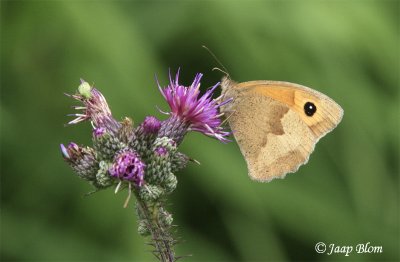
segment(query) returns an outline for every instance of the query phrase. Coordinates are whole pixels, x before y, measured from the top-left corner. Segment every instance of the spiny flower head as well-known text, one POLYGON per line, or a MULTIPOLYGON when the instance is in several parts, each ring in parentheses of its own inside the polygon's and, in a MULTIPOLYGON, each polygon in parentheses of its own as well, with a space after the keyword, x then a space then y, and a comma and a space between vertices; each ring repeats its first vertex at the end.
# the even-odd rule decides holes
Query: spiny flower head
POLYGON ((161 123, 156 117, 152 116, 147 116, 144 120, 142 124, 143 129, 144 133, 149 134, 157 134, 161 126, 161 123))
POLYGON ((90 120, 95 128, 104 128, 109 131, 113 133, 117 132, 121 124, 113 118, 110 110, 106 100, 102 94, 95 88, 90 86, 88 83, 81 79, 81 83, 78 89, 78 93, 73 95, 67 95, 83 103, 83 106, 75 106, 74 108, 78 110, 84 110, 82 112, 70 115, 77 117, 67 124, 76 124, 83 121, 90 120))
POLYGON ((205 94, 201 95, 200 92, 200 81, 203 75, 200 73, 196 74, 195 78, 192 84, 187 87, 179 84, 179 69, 174 81, 170 76, 170 84, 165 88, 163 88, 158 84, 161 93, 166 100, 170 107, 172 117, 177 118, 188 125, 188 131, 197 131, 209 136, 214 137, 221 141, 228 141, 226 138, 230 133, 223 130, 221 123, 222 123, 221 118, 222 114, 219 113, 219 107, 231 101, 230 100, 221 102, 222 97, 215 99, 212 98, 213 92, 219 84, 219 82, 211 88, 207 90, 205 94))
POLYGON ((95 175, 97 171, 97 162, 95 158, 95 153, 92 148, 88 147, 80 147, 75 143, 71 142, 66 148, 63 144, 60 144, 61 151, 64 159, 78 174, 82 178, 88 180, 93 180, 95 175))
POLYGON ((89 156, 94 158, 94 154, 93 150, 87 147, 88 148, 81 147, 76 144, 77 143, 71 142, 70 142, 66 148, 63 144, 60 144, 61 151, 63 156, 65 160, 71 162, 75 162, 85 157, 85 156, 89 156))
POLYGON ((143 185, 144 179, 145 164, 141 160, 138 154, 131 150, 127 150, 120 153, 115 157, 114 162, 109 171, 110 175, 113 177, 118 178, 122 180, 131 181, 135 183, 139 187, 143 185))

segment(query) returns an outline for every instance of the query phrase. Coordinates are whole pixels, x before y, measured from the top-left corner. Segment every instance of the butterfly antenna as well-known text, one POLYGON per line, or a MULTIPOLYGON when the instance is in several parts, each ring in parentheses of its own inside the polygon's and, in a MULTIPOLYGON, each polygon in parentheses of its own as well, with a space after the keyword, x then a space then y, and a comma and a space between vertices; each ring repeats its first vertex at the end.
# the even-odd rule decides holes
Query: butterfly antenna
POLYGON ((229 73, 228 73, 225 71, 217 67, 215 67, 211 70, 213 71, 216 70, 221 72, 225 74, 227 76, 228 76, 229 79, 230 77, 229 73))
POLYGON ((227 69, 226 68, 220 61, 216 56, 207 46, 203 45, 202 47, 207 51, 209 52, 209 53, 214 59, 224 70, 220 70, 222 69, 215 67, 211 70, 218 70, 222 72, 228 76, 229 79, 230 77, 230 76, 227 69))

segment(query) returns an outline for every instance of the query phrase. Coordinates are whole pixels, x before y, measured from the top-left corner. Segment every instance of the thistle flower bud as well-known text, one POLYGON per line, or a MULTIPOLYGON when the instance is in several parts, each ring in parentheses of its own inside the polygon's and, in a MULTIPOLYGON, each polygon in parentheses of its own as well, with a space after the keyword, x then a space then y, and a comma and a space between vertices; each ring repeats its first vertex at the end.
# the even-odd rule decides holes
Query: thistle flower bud
POLYGON ((142 236, 146 236, 150 235, 150 233, 148 223, 146 220, 143 219, 139 221, 138 228, 138 233, 142 236))
POLYGON ((140 188, 139 193, 140 198, 147 202, 153 202, 157 200, 163 195, 164 191, 161 187, 155 185, 151 185, 147 184, 146 185, 140 188))
POLYGON ((105 128, 101 127, 100 127, 93 129, 93 145, 95 150, 96 150, 98 158, 101 160, 112 160, 114 157, 115 153, 126 147, 126 145, 119 140, 114 134, 107 132, 105 128))
POLYGON ((109 170, 110 175, 115 178, 118 178, 122 180, 130 181, 134 182, 137 186, 141 187, 144 182, 144 174, 145 164, 141 160, 138 154, 131 150, 125 150, 116 155, 113 164, 109 170))
POLYGON ((66 161, 78 175, 80 177, 84 179, 89 181, 93 181, 97 172, 98 166, 93 149, 89 147, 79 147, 76 143, 71 142, 66 148, 63 144, 60 145, 62 154, 66 161))
POLYGON ((153 134, 153 135, 157 134, 161 126, 161 123, 156 117, 152 116, 147 116, 143 122, 142 124, 143 126, 143 132, 146 134, 153 134))
POLYGON ((172 215, 163 208, 160 208, 159 214, 159 218, 158 218, 160 223, 165 227, 170 227, 172 225, 173 219, 172 215))
POLYGON ((189 162, 190 158, 184 154, 179 152, 176 152, 172 158, 171 161, 172 165, 171 166, 171 171, 174 173, 180 170, 181 170, 186 167, 188 162, 189 162))
POLYGON ((170 138, 166 137, 160 137, 155 140, 153 146, 154 150, 156 150, 161 147, 168 151, 169 152, 176 152, 177 148, 177 145, 175 141, 170 138))
POLYGON ((153 147, 153 151, 149 158, 148 163, 149 163, 146 172, 147 177, 146 179, 149 183, 154 184, 162 184, 168 174, 171 173, 171 163, 170 159, 176 152, 176 143, 171 139, 167 137, 163 137, 161 138, 157 138, 154 142, 153 147))
POLYGON ((161 125, 161 122, 156 118, 152 116, 147 116, 143 122, 138 126, 135 133, 136 133, 136 139, 129 144, 129 145, 142 155, 145 159, 146 158, 152 153, 149 149, 153 143, 153 142, 156 137, 161 125))
POLYGON ((93 185, 97 188, 101 189, 106 188, 114 184, 115 184, 115 180, 111 177, 108 171, 111 168, 112 164, 112 163, 104 161, 100 161, 99 165, 99 169, 97 173, 94 182, 93 180, 93 185))
POLYGON ((176 177, 173 173, 170 173, 164 176, 162 181, 161 184, 167 193, 171 193, 172 192, 176 189, 178 181, 176 177))

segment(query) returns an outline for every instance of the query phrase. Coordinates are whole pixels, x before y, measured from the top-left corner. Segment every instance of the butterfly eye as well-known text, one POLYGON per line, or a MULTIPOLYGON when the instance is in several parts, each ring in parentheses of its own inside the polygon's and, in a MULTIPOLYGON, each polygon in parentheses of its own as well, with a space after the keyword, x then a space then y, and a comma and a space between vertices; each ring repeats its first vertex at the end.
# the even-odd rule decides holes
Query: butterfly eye
POLYGON ((317 110, 317 108, 314 103, 310 102, 306 102, 304 106, 304 111, 307 116, 313 116, 314 114, 317 110))

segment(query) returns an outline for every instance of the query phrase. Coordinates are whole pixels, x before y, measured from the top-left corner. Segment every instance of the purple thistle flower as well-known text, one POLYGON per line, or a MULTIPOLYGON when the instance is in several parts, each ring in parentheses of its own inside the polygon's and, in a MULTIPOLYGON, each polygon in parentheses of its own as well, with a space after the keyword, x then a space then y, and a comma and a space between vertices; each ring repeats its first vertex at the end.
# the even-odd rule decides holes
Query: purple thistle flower
POLYGON ((161 123, 156 117, 152 116, 147 116, 143 122, 142 125, 144 134, 157 134, 160 129, 161 125, 161 123))
POLYGON ((111 132, 115 134, 120 127, 120 123, 113 118, 110 110, 106 100, 100 91, 95 88, 90 86, 88 83, 81 79, 81 84, 78 89, 78 93, 73 95, 67 95, 83 103, 85 106, 75 106, 74 109, 85 111, 83 112, 70 115, 77 117, 67 124, 76 124, 87 120, 91 121, 95 128, 102 127, 111 132))
POLYGON ((161 157, 163 157, 167 155, 168 154, 168 150, 165 147, 161 146, 159 147, 158 147, 154 150, 157 155, 161 157))
MULTIPOLYGON (((203 75, 200 73, 196 74, 195 78, 191 86, 186 87, 179 84, 179 69, 174 80, 173 81, 170 74, 170 84, 165 88, 163 88, 158 84, 161 93, 165 98, 171 109, 171 117, 172 123, 180 128, 183 133, 187 131, 196 131, 215 138, 223 142, 230 141, 225 138, 231 133, 223 130, 222 125, 221 127, 222 122, 220 118, 223 114, 219 114, 219 108, 230 101, 219 102, 223 98, 212 99, 213 91, 218 87, 219 83, 207 90, 205 94, 200 95, 200 81, 203 75)), ((184 134, 181 134, 177 140, 181 140, 184 134)), ((167 124, 170 124, 167 119, 167 124)))
POLYGON ((132 181, 139 187, 143 185, 144 181, 144 174, 145 164, 141 160, 139 156, 136 152, 132 151, 123 151, 115 157, 113 166, 109 170, 110 175, 113 177, 128 181, 132 181))

